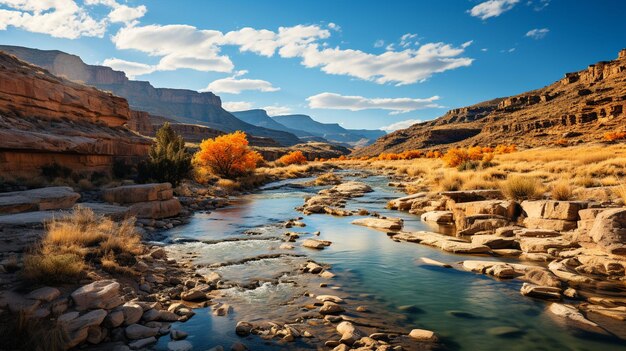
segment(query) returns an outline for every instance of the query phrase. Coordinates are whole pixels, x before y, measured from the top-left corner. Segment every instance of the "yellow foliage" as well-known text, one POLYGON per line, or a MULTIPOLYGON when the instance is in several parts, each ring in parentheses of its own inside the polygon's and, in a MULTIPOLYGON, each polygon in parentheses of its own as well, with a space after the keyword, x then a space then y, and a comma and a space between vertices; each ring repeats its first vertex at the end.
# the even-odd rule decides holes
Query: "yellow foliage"
POLYGON ((613 141, 617 140, 626 139, 626 132, 608 132, 604 134, 604 139, 609 141, 613 141))
POLYGON ((245 133, 241 131, 236 132, 219 136, 213 139, 205 139, 200 145, 200 150, 193 156, 193 163, 196 168, 208 168, 214 173, 226 178, 231 178, 248 173, 256 169, 258 163, 264 159, 258 152, 251 150, 245 133))
POLYGON ((301 151, 294 151, 285 155, 284 155, 277 160, 276 163, 282 165, 286 166, 294 164, 304 164, 308 163, 306 158, 301 151))

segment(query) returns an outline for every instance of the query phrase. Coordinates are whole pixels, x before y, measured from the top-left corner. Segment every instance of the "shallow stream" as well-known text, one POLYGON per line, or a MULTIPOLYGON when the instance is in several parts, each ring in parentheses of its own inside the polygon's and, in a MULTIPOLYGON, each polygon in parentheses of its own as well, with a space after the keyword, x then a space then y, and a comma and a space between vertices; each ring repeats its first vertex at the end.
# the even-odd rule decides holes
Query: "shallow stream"
MULTIPOLYGON (((256 193, 236 198, 229 207, 207 214, 196 214, 189 224, 169 230, 170 251, 182 255, 192 253, 197 256, 193 261, 201 266, 200 271, 217 271, 225 279, 244 286, 260 280, 259 288, 249 289, 236 287, 226 290, 222 300, 234 306, 234 312, 224 317, 213 316, 210 308, 198 309, 192 320, 173 326, 189 333, 189 341, 201 351, 220 344, 227 349, 234 341, 241 341, 254 350, 289 348, 312 348, 301 342, 286 345, 264 344, 257 336, 242 340, 234 334, 237 320, 280 320, 300 311, 299 299, 308 290, 301 280, 319 278, 313 275, 284 276, 277 285, 276 278, 291 271, 308 258, 322 264, 328 264, 336 277, 330 281, 326 293, 347 297, 350 304, 367 306, 390 327, 405 331, 420 328, 437 331, 447 350, 626 350, 623 341, 574 333, 549 314, 546 302, 522 296, 519 292, 522 283, 518 280, 500 281, 479 274, 424 265, 419 259, 425 257, 451 263, 469 259, 493 260, 497 258, 449 254, 427 246, 391 240, 384 232, 350 224, 357 216, 341 217, 319 214, 304 217, 305 227, 287 229, 278 225, 286 220, 302 216, 294 208, 303 204, 303 198, 322 189, 318 187, 291 186, 311 179, 301 179, 275 183, 256 193), (320 251, 302 248, 299 242, 309 237, 332 241, 332 245, 320 251), (280 250, 281 238, 286 231, 303 232, 293 250, 280 250), (265 259, 245 260, 267 254, 265 259), (322 232, 318 238, 311 235, 317 231, 322 232), (196 242, 187 242, 183 239, 200 240, 196 242)), ((369 184, 376 190, 362 197, 348 200, 347 209, 365 209, 405 220, 405 230, 434 230, 414 215, 385 209, 386 201, 404 195, 387 186, 386 177, 372 176, 360 180, 369 184)), ((162 338, 155 348, 165 350, 168 338, 162 338)))

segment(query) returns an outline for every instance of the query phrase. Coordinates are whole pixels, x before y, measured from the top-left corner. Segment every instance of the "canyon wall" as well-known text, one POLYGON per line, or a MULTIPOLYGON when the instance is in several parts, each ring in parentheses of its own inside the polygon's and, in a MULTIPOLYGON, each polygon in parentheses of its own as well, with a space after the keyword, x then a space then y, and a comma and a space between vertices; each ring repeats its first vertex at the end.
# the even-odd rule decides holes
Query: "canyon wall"
POLYGON ((354 151, 353 156, 373 156, 385 152, 400 152, 413 149, 439 149, 455 146, 506 144, 515 143, 522 147, 530 147, 559 144, 569 144, 602 141, 604 133, 618 131, 626 131, 626 49, 619 51, 617 59, 594 64, 579 72, 568 73, 560 80, 543 88, 510 97, 494 99, 470 106, 451 110, 444 115, 432 121, 416 124, 406 129, 396 131, 378 139, 373 145, 354 151))
POLYGON ((43 69, 20 60, 11 55, 0 53, 0 174, 4 179, 36 177, 40 175, 42 167, 57 164, 68 168, 77 173, 109 172, 115 159, 137 159, 146 155, 151 142, 123 126, 130 120, 131 111, 126 100, 102 91, 57 77, 43 69))

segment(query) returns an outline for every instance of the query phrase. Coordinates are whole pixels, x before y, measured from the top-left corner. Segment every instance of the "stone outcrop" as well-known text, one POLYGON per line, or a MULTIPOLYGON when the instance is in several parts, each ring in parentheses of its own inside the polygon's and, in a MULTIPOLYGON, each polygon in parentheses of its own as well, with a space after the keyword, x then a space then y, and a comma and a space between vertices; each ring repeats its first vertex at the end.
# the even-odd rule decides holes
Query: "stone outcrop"
POLYGON ((615 209, 609 209, 599 213, 595 219, 589 234, 593 241, 609 253, 619 255, 626 255, 626 208, 619 208, 615 209))
POLYGON ((34 66, 4 53, 0 54, 0 173, 18 177, 31 177, 40 175, 42 167, 59 164, 76 172, 95 172, 110 171, 114 159, 139 158, 146 154, 150 144, 149 140, 134 134, 123 126, 130 119, 130 110, 126 100, 105 92, 56 77, 40 67, 34 66))
MULTIPOLYGON (((124 73, 104 66, 87 65, 77 56, 54 50, 50 51, 3 45, 0 50, 4 51, 48 70, 53 74, 64 77, 72 81, 93 86, 104 91, 110 91, 119 96, 125 98, 132 109, 140 111, 145 111, 152 115, 165 117, 181 123, 200 124, 226 132, 241 130, 256 136, 273 139, 283 145, 293 145, 299 143, 299 139, 293 134, 255 126, 241 121, 221 107, 221 98, 210 92, 200 92, 182 89, 155 88, 149 82, 129 80, 124 73)), ((126 120, 130 117, 126 114, 126 120)))
POLYGON ((378 139, 374 144, 354 151, 353 156, 375 156, 385 152, 393 152, 397 153, 413 149, 439 149, 457 146, 508 144, 514 139, 517 145, 531 147, 551 144, 562 138, 585 142, 600 141, 606 132, 623 131, 626 123, 626 62, 623 49, 615 60, 599 62, 579 72, 567 73, 563 79, 540 89, 509 97, 490 100, 471 106, 453 109, 435 120, 416 124, 406 129, 396 131, 378 139))
POLYGON ((520 204, 526 216, 524 223, 526 227, 534 229, 547 229, 559 231, 569 231, 577 228, 577 222, 580 218, 578 214, 580 210, 584 209, 589 205, 585 202, 577 201, 562 201, 541 200, 537 201, 525 201, 520 204))
POLYGON ((121 204, 129 206, 129 213, 137 218, 150 219, 159 219, 177 216, 181 212, 182 207, 178 199, 174 198, 171 183, 158 183, 156 184, 150 184, 130 185, 107 189, 103 191, 103 199, 110 203, 117 204, 121 204))
POLYGON ((0 193, 0 214, 5 214, 26 212, 35 211, 42 211, 62 209, 70 209, 80 197, 80 194, 74 192, 72 188, 68 187, 48 187, 23 191, 0 193))

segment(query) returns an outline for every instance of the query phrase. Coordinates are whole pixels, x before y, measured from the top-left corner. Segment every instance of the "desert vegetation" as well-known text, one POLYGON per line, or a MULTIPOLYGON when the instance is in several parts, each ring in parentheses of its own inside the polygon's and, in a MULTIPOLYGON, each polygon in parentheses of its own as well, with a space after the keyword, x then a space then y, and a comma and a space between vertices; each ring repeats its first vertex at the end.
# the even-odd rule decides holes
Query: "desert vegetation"
POLYGON ((294 164, 302 165, 307 163, 307 159, 306 158, 301 151, 294 151, 284 155, 276 160, 275 163, 278 165, 282 166, 286 166, 294 164))
POLYGON ((250 149, 248 140, 244 132, 238 131, 233 133, 219 136, 215 138, 202 141, 199 151, 193 156, 193 164, 197 172, 201 175, 205 175, 209 173, 225 178, 232 179, 250 173, 256 169, 259 163, 263 160, 260 154, 250 149))
POLYGON ((97 266, 106 271, 113 273, 133 273, 129 267, 136 263, 135 256, 141 253, 142 247, 140 240, 140 236, 135 227, 133 219, 117 222, 103 216, 98 215, 88 208, 77 207, 74 211, 68 214, 54 219, 46 225, 46 232, 41 242, 24 257, 24 275, 28 280, 45 283, 64 283, 77 281, 83 274, 89 266, 97 266))
POLYGON ((188 176, 191 169, 191 156, 186 149, 184 139, 174 131, 167 122, 157 131, 155 141, 150 150, 147 160, 139 164, 139 172, 138 177, 140 182, 169 182, 176 186, 182 179, 188 176))

